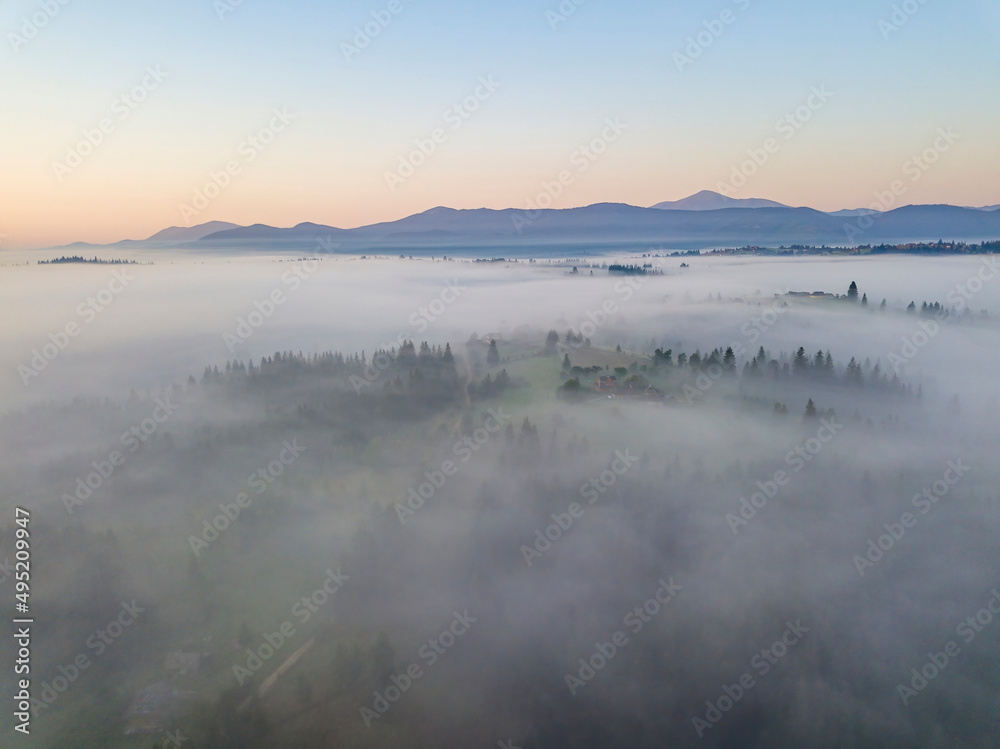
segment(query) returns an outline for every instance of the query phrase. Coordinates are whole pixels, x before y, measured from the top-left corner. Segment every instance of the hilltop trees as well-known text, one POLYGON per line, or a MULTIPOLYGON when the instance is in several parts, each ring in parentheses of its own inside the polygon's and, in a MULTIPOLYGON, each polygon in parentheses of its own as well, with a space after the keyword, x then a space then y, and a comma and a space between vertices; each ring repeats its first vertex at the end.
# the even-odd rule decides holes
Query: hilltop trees
POLYGON ((809 361, 807 356, 806 356, 804 347, 800 347, 796 353, 793 362, 793 371, 796 376, 804 376, 809 370, 809 361))
POLYGON ((572 400, 580 399, 584 392, 582 389, 580 380, 577 378, 571 378, 557 388, 557 397, 572 400))
POLYGON ((735 363, 736 359, 735 354, 731 346, 724 351, 722 363, 723 370, 728 373, 734 373, 736 369, 736 365, 735 363))
POLYGON ((663 350, 662 348, 657 348, 654 352, 653 361, 655 366, 662 364, 669 366, 673 366, 672 357, 672 350, 670 349, 663 350))
POLYGON ((338 408, 342 398, 362 409, 379 409, 381 401, 393 402, 400 412, 417 413, 454 401, 463 392, 454 356, 449 343, 443 348, 422 342, 418 350, 412 341, 404 341, 398 350, 377 349, 369 359, 364 352, 347 355, 331 351, 306 356, 301 353, 281 352, 260 359, 259 365, 236 360, 226 362, 222 371, 218 366, 208 368, 197 386, 203 388, 230 389, 235 393, 240 388, 274 397, 323 380, 334 386, 329 392, 338 394, 304 408, 313 418, 338 408))
POLYGON ((842 369, 835 366, 832 352, 819 350, 812 356, 806 355, 804 347, 798 348, 793 355, 782 353, 775 358, 761 346, 758 353, 742 367, 742 377, 744 384, 763 379, 777 381, 793 380, 805 383, 818 382, 857 388, 869 388, 887 393, 912 394, 914 389, 901 382, 898 376, 884 370, 880 362, 861 361, 852 356, 842 369))
POLYGON ((845 381, 850 384, 859 385, 859 386, 864 384, 864 377, 861 365, 857 363, 855 358, 851 357, 846 369, 845 376, 845 381))
POLYGON ((468 387, 468 393, 471 398, 479 400, 489 398, 500 394, 512 385, 511 381, 506 369, 502 369, 493 379, 488 373, 480 383, 470 383, 468 387))
POLYGON ((552 355, 556 354, 560 336, 556 330, 550 330, 547 335, 544 352, 548 355, 552 355))

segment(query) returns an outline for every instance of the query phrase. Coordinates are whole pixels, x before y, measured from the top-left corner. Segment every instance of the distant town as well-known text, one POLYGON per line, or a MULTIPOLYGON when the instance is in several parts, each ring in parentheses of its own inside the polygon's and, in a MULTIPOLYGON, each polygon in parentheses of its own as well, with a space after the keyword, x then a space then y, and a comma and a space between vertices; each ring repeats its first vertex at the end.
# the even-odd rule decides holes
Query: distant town
POLYGON ((804 255, 809 254, 832 255, 922 254, 990 254, 1000 252, 1000 239, 981 243, 947 242, 941 241, 930 243, 922 243, 863 245, 852 247, 814 246, 810 245, 794 244, 788 246, 782 245, 777 248, 770 248, 753 245, 735 248, 716 249, 697 254, 720 255, 804 255))

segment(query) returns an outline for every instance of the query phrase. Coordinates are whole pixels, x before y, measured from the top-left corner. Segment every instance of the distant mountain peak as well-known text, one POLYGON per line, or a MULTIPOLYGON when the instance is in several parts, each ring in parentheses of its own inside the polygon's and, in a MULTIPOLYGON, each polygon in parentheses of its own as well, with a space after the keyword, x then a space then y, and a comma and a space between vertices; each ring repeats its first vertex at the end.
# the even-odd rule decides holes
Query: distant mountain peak
POLYGON ((216 232, 239 228, 238 224, 220 221, 212 221, 189 227, 173 226, 160 231, 149 237, 146 241, 196 241, 216 232))
POLYGON ((718 210, 728 208, 784 208, 789 206, 774 201, 757 198, 732 198, 710 190, 703 190, 680 200, 674 201, 665 201, 650 207, 663 210, 678 210, 701 211, 718 210))
POLYGON ((453 208, 446 206, 436 206, 425 211, 424 210, 424 214, 431 215, 441 213, 452 213, 457 212, 458 209, 453 208))

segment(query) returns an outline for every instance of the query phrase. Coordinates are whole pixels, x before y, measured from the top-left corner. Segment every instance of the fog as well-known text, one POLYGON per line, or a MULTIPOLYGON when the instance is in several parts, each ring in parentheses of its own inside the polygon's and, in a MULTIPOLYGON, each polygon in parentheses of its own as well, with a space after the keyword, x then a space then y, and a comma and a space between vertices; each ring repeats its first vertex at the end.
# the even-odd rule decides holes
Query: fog
MULTIPOLYGON (((1000 594, 997 373, 1000 369, 1000 289, 995 256, 929 258, 667 256, 664 251, 555 260, 196 254, 96 251, 137 265, 37 265, 46 253, 5 253, 0 271, 0 354, 1 592, 15 600, 15 507, 30 511, 32 745, 50 747, 474 747, 776 747, 990 747, 996 744, 1000 594), (642 273, 609 274, 608 264, 647 266, 642 273)), ((17 694, 16 674, 6 666, 0 679, 4 694, 17 694)), ((15 663, 19 645, 5 637, 3 663, 15 663)), ((20 740, 8 709, 3 745, 20 740)))

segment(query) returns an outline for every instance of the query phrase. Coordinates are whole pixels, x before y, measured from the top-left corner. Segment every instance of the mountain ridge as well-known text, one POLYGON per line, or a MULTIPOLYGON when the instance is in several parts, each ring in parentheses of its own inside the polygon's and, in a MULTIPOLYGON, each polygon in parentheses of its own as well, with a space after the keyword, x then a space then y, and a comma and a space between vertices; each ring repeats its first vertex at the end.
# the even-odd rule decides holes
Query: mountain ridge
POLYGON ((1000 212, 993 206, 978 208, 943 204, 909 205, 882 212, 864 208, 825 212, 807 207, 793 207, 761 199, 736 200, 705 190, 688 198, 647 207, 608 202, 576 207, 532 210, 479 208, 463 209, 438 206, 401 218, 348 229, 305 221, 288 228, 259 223, 246 226, 213 221, 190 227, 169 227, 144 240, 127 240, 103 246, 137 248, 304 250, 347 253, 446 250, 448 254, 481 254, 483 250, 517 254, 617 247, 627 249, 658 245, 679 249, 753 245, 804 244, 840 246, 927 241, 980 241, 1000 238, 1000 212), (724 207, 711 208, 721 197, 724 207))
POLYGON ((806 207, 738 207, 709 210, 688 210, 647 208, 621 203, 599 203, 582 207, 528 211, 513 209, 432 209, 399 219, 348 229, 317 224, 302 224, 286 229, 271 227, 250 231, 234 229, 208 235, 196 244, 201 247, 224 247, 241 243, 276 242, 301 246, 302 241, 317 243, 320 250, 349 252, 410 250, 417 252, 441 249, 452 254, 503 248, 508 255, 535 251, 539 247, 553 250, 617 245, 622 247, 653 246, 696 247, 795 244, 850 246, 869 243, 950 240, 986 240, 1000 237, 1000 213, 945 205, 907 206, 879 213, 857 211, 847 215, 834 215, 806 207))

